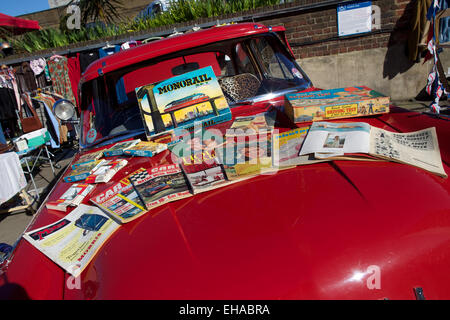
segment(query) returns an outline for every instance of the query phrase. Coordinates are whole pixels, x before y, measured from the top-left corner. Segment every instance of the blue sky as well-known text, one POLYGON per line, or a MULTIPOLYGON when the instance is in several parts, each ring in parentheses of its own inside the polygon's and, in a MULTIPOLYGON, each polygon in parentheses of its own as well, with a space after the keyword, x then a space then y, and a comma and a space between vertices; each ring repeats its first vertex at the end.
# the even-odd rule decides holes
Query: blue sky
POLYGON ((48 0, 1 0, 0 9, 0 13, 2 13, 13 16, 16 16, 28 13, 45 10, 49 8, 48 0))

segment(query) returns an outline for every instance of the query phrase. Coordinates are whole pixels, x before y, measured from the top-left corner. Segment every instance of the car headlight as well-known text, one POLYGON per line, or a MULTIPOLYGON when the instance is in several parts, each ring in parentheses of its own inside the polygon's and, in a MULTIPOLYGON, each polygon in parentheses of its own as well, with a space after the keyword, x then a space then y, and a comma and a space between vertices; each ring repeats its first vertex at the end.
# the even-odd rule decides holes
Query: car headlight
POLYGON ((62 99, 62 100, 57 101, 54 106, 54 112, 56 116, 57 117, 61 120, 63 121, 67 121, 71 119, 75 114, 75 106, 70 101, 62 99))

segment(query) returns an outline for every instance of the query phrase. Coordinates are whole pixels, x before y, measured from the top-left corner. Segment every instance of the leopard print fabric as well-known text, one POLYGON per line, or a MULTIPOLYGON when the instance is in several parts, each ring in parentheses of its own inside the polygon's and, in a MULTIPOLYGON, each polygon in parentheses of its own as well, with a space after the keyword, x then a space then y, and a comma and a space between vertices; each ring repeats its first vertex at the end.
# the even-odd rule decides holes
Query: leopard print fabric
POLYGON ((242 74, 230 77, 226 77, 218 80, 221 87, 223 91, 228 103, 232 103, 238 101, 250 98, 254 96, 258 90, 260 86, 260 82, 257 77, 250 73, 242 74))

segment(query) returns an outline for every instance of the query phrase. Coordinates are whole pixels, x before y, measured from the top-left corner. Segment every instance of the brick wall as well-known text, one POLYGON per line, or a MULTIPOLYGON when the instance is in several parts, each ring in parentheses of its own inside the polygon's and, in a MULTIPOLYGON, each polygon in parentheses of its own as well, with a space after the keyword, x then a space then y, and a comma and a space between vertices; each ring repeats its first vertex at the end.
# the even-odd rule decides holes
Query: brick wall
MULTIPOLYGON (((320 8, 307 10, 289 15, 280 16, 272 19, 262 20, 261 22, 267 25, 283 25, 286 29, 286 34, 297 59, 320 56, 332 55, 356 51, 378 48, 385 48, 400 42, 406 42, 408 35, 410 22, 413 12, 413 8, 415 0, 375 0, 371 3, 380 7, 381 11, 381 30, 374 30, 372 34, 343 37, 338 38, 337 21, 337 14, 336 5, 332 5, 320 8)), ((301 4, 306 1, 296 1, 296 3, 301 4)))

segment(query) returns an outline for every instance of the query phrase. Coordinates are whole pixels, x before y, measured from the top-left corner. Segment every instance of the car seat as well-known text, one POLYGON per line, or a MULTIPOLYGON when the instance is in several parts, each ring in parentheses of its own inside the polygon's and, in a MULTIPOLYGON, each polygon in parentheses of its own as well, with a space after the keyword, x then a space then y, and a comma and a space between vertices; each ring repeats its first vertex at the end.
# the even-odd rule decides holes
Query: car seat
POLYGON ((232 103, 250 98, 256 95, 261 83, 257 77, 250 73, 244 73, 238 75, 227 77, 222 78, 218 80, 221 87, 223 91, 228 103, 232 103))

